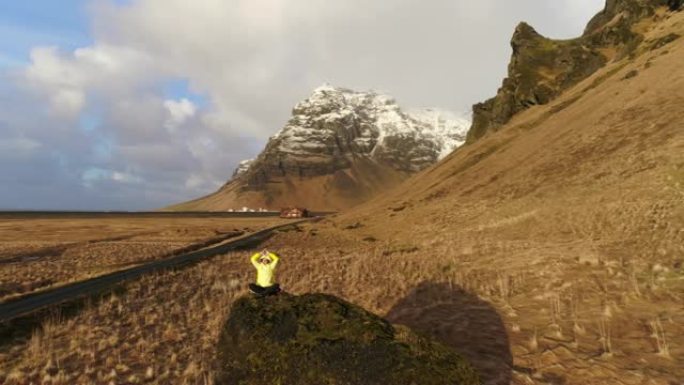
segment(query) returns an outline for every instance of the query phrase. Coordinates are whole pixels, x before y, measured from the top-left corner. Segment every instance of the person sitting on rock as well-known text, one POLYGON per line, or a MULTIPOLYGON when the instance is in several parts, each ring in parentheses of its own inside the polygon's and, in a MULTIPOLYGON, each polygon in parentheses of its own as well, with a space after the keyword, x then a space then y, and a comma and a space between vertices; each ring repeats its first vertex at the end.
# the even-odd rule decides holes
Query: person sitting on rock
POLYGON ((249 290, 254 294, 258 296, 266 296, 276 294, 280 292, 280 286, 275 281, 274 272, 280 258, 277 254, 265 250, 251 256, 251 262, 257 271, 256 283, 249 284, 249 290))

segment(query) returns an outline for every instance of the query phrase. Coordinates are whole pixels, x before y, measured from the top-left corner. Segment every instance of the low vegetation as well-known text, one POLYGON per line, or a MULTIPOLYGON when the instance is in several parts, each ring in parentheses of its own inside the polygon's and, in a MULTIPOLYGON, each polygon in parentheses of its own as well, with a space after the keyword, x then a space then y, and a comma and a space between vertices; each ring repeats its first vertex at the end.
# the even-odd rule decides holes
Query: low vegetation
MULTIPOLYGON (((419 248, 413 252, 388 255, 386 251, 405 248, 391 234, 371 224, 350 233, 334 219, 315 226, 317 235, 309 231, 313 225, 300 226, 300 231, 281 232, 266 244, 283 255, 279 278, 286 291, 295 294, 318 292, 336 295, 445 343, 470 359, 488 384, 507 378, 519 384, 546 382, 551 378, 565 378, 570 382, 589 376, 613 383, 619 379, 636 383, 644 378, 667 380, 684 376, 678 363, 684 356, 684 314, 679 310, 684 298, 684 269, 677 257, 681 251, 680 239, 663 233, 648 243, 625 246, 643 227, 677 228, 676 212, 672 206, 618 202, 607 213, 600 210, 579 214, 561 210, 527 210, 525 215, 512 215, 521 208, 511 207, 509 216, 481 218, 483 226, 466 226, 452 236, 428 237, 430 229, 423 229, 411 240, 419 248), (555 211, 548 223, 556 223, 556 229, 537 225, 555 211), (623 235, 607 243, 603 237, 608 233, 623 235), (371 234, 378 242, 360 242, 371 234), (549 232, 567 235, 549 239, 549 232)), ((25 337, 4 340, 0 349, 0 377, 8 384, 39 382, 52 384, 99 383, 208 384, 211 380, 219 333, 233 301, 246 293, 245 286, 254 277, 248 261, 249 251, 219 256, 188 269, 152 275, 124 286, 122 291, 93 302, 71 318, 55 315, 25 337)))
POLYGON ((0 301, 23 294, 107 273, 205 246, 274 222, 278 219, 196 219, 123 218, 39 219, 9 218, 0 225, 0 301))

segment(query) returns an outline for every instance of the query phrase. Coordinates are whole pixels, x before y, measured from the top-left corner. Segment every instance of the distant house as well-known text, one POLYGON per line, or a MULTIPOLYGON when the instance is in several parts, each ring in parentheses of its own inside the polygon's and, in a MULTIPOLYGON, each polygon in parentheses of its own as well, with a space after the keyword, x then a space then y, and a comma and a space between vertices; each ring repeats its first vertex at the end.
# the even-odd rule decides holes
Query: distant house
POLYGON ((283 218, 305 218, 310 216, 310 214, 308 210, 304 208, 294 207, 285 207, 287 208, 282 208, 280 212, 280 217, 283 218))

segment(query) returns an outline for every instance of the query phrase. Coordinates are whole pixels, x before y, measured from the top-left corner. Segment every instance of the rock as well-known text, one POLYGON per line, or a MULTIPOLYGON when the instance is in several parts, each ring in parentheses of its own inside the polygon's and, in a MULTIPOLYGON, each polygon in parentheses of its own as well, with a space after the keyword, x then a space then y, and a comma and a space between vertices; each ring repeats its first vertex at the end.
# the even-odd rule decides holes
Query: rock
POLYGON ((533 106, 547 104, 563 92, 591 75, 611 60, 618 60, 631 54, 642 41, 644 37, 633 30, 633 26, 642 19, 653 16, 657 7, 664 5, 664 0, 607 0, 605 8, 590 21, 581 37, 569 40, 552 40, 541 35, 526 23, 521 23, 516 29, 511 42, 513 52, 508 69, 508 75, 495 97, 473 106, 473 123, 467 137, 467 143, 472 143, 490 131, 495 131, 509 121, 517 113, 533 106), (616 52, 609 57, 607 52, 616 52))
POLYGON ((673 33, 671 33, 658 39, 654 42, 651 45, 651 50, 653 50, 661 48, 675 41, 681 37, 679 34, 673 33))
POLYGON ((683 1, 681 0, 668 0, 667 3, 669 10, 674 12, 675 11, 679 11, 682 5, 683 1))
POLYGON ((607 60, 599 51, 585 45, 580 41, 556 41, 543 37, 527 24, 521 23, 516 29, 511 42, 513 52, 508 71, 508 78, 504 80, 497 96, 483 103, 473 106, 473 124, 468 135, 468 141, 473 142, 490 130, 494 130, 508 122, 515 114, 532 106, 547 104, 567 88, 590 75, 605 64, 607 60))
POLYGON ((459 355, 445 346, 415 334, 405 327, 394 326, 383 319, 336 297, 322 294, 309 294, 298 296, 285 294, 266 298, 242 297, 235 302, 220 335, 215 381, 217 385, 326 384, 352 385, 451 384, 480 384, 479 378, 474 369, 459 355))
POLYGON ((363 225, 363 224, 359 222, 356 222, 354 223, 344 227, 345 230, 353 230, 358 229, 364 226, 363 225))
POLYGON ((638 70, 630 70, 623 78, 623 80, 627 80, 635 77, 638 76, 639 72, 638 70))

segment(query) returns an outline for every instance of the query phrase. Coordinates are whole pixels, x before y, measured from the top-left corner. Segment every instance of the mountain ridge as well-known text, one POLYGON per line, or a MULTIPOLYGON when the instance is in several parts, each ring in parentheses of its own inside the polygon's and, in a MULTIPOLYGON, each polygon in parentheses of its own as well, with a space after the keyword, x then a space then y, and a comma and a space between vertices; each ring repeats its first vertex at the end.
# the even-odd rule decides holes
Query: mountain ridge
POLYGON ((473 142, 490 132, 495 131, 510 121, 515 114, 537 105, 546 105, 565 91, 593 74, 608 63, 617 61, 634 54, 635 50, 644 39, 644 22, 650 17, 656 17, 657 10, 665 5, 666 1, 660 0, 609 0, 602 11, 590 20, 583 34, 578 38, 566 40, 555 40, 543 36, 527 23, 521 22, 516 28, 511 41, 512 54, 508 69, 508 74, 494 97, 473 106, 473 123, 468 135, 468 144, 473 142))
POLYGON ((320 210, 337 210, 347 208, 364 201, 382 191, 395 186, 413 174, 422 170, 442 159, 463 144, 470 124, 469 120, 454 113, 431 108, 403 110, 393 97, 374 91, 356 91, 326 84, 315 89, 310 97, 296 104, 287 123, 270 138, 263 151, 255 159, 242 161, 229 181, 217 192, 204 198, 170 207, 177 210, 224 210, 244 207, 277 209, 281 206, 298 205, 320 210))

